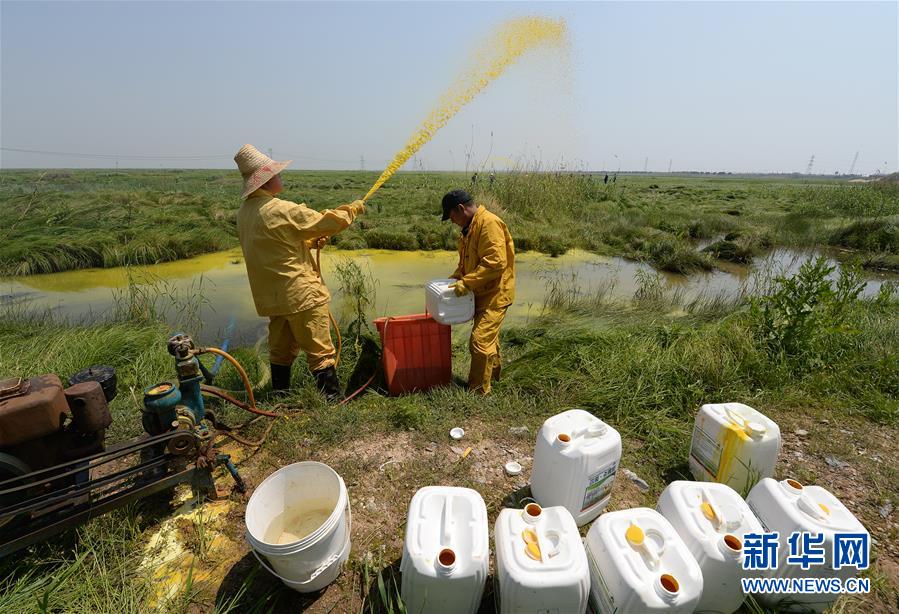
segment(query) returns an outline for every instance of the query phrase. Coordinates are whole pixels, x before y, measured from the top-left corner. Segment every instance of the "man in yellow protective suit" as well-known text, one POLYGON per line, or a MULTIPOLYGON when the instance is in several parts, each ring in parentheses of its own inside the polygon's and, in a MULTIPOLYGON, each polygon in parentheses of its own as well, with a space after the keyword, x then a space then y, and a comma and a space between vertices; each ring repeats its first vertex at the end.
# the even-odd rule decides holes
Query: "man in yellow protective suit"
POLYGON ((505 223, 496 215, 477 205, 471 196, 463 190, 453 190, 445 195, 442 200, 443 220, 449 220, 462 228, 459 244, 459 263, 451 278, 458 280, 453 286, 457 295, 474 294, 475 312, 470 342, 471 364, 468 381, 469 389, 487 395, 491 390, 491 381, 499 378, 501 368, 499 338, 499 331, 507 310, 514 300, 515 276, 513 240, 505 223))
POLYGON ((279 173, 292 161, 276 162, 250 145, 244 145, 234 157, 244 181, 243 202, 237 217, 238 234, 246 265, 251 290, 258 315, 269 317, 269 345, 273 390, 287 390, 290 385, 291 367, 300 350, 306 352, 307 362, 319 390, 332 402, 343 398, 336 370, 336 352, 330 337, 329 306, 330 294, 319 276, 311 249, 323 246, 327 238, 344 230, 365 210, 364 202, 360 200, 329 210, 318 212, 306 206, 277 198, 284 187, 279 173))

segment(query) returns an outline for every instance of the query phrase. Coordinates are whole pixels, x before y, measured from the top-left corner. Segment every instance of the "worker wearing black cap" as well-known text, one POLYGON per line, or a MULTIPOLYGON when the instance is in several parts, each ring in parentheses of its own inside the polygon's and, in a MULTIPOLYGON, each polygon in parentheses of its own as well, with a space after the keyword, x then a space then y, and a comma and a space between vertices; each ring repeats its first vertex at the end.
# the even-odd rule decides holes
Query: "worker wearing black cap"
POLYGON ((453 286, 457 295, 475 294, 475 313, 470 341, 471 364, 468 381, 469 389, 487 395, 491 390, 491 381, 499 378, 501 368, 499 338, 499 331, 507 310, 514 300, 515 275, 514 266, 514 244, 506 224, 496 215, 477 205, 471 195, 462 190, 453 190, 445 195, 442 200, 443 220, 449 220, 462 228, 459 244, 459 263, 451 278, 458 280, 453 286))

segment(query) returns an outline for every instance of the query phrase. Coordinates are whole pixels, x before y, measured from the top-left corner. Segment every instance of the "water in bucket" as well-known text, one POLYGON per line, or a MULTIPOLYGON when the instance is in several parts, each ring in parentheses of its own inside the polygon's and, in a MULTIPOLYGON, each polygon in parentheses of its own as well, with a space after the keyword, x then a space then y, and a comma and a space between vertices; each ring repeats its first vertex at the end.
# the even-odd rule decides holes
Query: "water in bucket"
POLYGON ((311 499, 303 502, 299 505, 287 509, 272 519, 264 535, 264 541, 273 544, 286 544, 298 541, 306 537, 325 523, 333 511, 334 503, 331 499, 311 499))

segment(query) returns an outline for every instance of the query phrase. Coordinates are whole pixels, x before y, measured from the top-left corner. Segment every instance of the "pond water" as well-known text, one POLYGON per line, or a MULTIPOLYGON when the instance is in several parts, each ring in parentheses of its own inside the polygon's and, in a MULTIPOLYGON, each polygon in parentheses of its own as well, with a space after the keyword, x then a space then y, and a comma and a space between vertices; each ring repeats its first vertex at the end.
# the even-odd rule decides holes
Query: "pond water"
MULTIPOLYGON (((215 343, 233 321, 235 342, 254 341, 265 333, 267 320, 256 315, 239 249, 168 263, 136 268, 91 269, 33 276, 0 278, 0 302, 26 305, 30 308, 47 309, 61 317, 77 321, 103 317, 115 313, 116 297, 125 294, 129 279, 156 280, 147 290, 172 323, 178 322, 197 295, 205 297, 194 315, 202 323, 202 343, 215 343)), ((510 323, 522 324, 541 314, 550 287, 587 293, 602 292, 623 299, 632 298, 639 285, 641 272, 653 274, 652 267, 621 258, 604 257, 574 249, 559 258, 528 252, 516 255, 516 300, 507 317, 510 323)), ((341 297, 335 268, 343 261, 352 260, 373 279, 375 287, 374 305, 369 316, 417 314, 424 311, 424 286, 428 280, 446 277, 454 270, 458 255, 450 251, 402 252, 386 250, 343 251, 327 249, 322 252, 323 276, 334 297, 332 309, 340 322, 351 314, 350 307, 341 297)), ((698 295, 735 294, 753 283, 754 270, 794 271, 813 254, 777 249, 751 266, 722 265, 722 270, 688 275, 660 273, 663 288, 680 291, 688 298, 698 295)), ((886 277, 873 275, 867 280, 865 294, 875 294, 886 277)))

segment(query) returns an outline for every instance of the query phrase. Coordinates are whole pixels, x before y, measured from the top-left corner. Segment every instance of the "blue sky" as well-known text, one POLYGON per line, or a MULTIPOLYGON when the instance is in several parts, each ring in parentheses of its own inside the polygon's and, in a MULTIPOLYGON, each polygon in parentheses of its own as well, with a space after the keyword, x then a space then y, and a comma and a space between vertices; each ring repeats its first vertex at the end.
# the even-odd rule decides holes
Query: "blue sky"
POLYGON ((289 2, 4 2, 0 3, 0 164, 3 168, 115 166, 115 155, 122 167, 182 167, 233 168, 232 156, 245 141, 294 161, 293 168, 359 168, 363 156, 366 170, 381 170, 469 61, 469 53, 504 19, 531 14, 567 19, 571 42, 569 54, 545 51, 528 54, 463 110, 405 168, 460 170, 540 163, 544 167, 638 170, 714 170, 762 172, 804 172, 813 153, 816 172, 847 172, 858 150, 857 172, 896 171, 899 152, 897 93, 899 13, 896 2, 639 2, 549 3, 289 2), (15 152, 11 149, 87 154, 79 156, 15 152))

